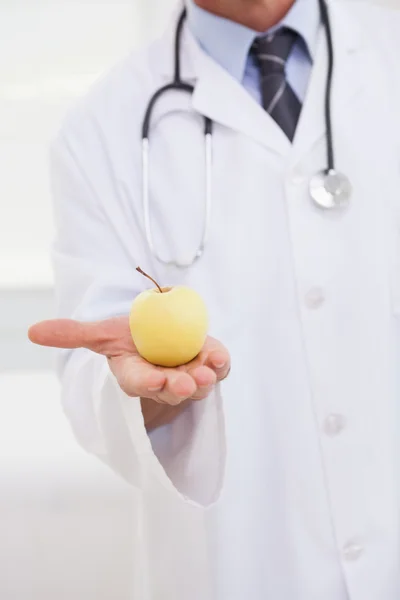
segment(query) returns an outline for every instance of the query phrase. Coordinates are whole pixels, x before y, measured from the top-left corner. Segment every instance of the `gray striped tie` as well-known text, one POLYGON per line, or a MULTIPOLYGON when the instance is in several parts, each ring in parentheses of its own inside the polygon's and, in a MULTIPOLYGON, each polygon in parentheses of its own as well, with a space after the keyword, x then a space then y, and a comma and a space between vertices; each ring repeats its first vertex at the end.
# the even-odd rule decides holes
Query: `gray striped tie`
POLYGON ((274 34, 263 37, 257 38, 252 47, 251 52, 260 70, 260 77, 263 107, 277 123, 291 141, 293 140, 301 110, 301 103, 287 81, 285 70, 286 62, 296 41, 299 37, 296 32, 288 28, 282 28, 274 34))

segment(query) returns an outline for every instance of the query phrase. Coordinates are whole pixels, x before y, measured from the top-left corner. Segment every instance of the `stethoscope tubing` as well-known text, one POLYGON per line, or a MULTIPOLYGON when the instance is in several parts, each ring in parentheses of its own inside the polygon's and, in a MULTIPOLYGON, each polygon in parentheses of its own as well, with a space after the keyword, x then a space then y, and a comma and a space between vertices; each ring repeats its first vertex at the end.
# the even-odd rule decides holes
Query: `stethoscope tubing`
MULTIPOLYGON (((156 250, 152 233, 150 210, 149 165, 150 133, 152 117, 155 106, 163 96, 170 92, 182 92, 192 95, 194 91, 194 86, 182 80, 181 69, 181 47, 183 27, 186 17, 186 8, 181 14, 177 23, 174 44, 174 72, 172 81, 156 91, 150 99, 145 112, 142 127, 142 186, 144 222, 145 235, 152 255, 160 262, 168 266, 174 266, 178 268, 187 268, 193 265, 203 254, 207 242, 210 227, 213 195, 212 184, 213 140, 213 122, 208 117, 204 117, 204 128, 205 146, 204 155, 205 177, 205 209, 204 222, 201 241, 198 249, 192 258, 186 261, 179 261, 167 260, 161 257, 156 250)), ((310 180, 310 193, 316 204, 321 208, 332 208, 340 205, 341 199, 347 201, 350 194, 350 184, 347 178, 335 171, 334 147, 332 127, 331 108, 332 87, 334 67, 334 57, 332 33, 328 8, 325 0, 319 0, 322 22, 326 35, 328 54, 328 69, 326 83, 324 107, 326 130, 327 167, 310 180), (336 183, 338 189, 331 191, 332 182, 336 183)))

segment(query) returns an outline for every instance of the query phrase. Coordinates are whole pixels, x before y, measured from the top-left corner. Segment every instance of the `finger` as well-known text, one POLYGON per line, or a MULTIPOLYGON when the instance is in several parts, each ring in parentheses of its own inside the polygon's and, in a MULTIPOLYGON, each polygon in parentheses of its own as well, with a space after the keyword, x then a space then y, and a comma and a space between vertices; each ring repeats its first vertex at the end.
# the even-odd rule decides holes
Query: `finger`
POLYGON ((100 354, 111 356, 127 352, 133 352, 135 349, 131 336, 129 326, 129 321, 127 317, 117 317, 98 322, 89 323, 85 323, 67 319, 61 319, 45 321, 34 325, 28 330, 28 337, 33 343, 45 346, 69 349, 86 348, 100 354))
POLYGON ((82 347, 84 342, 84 331, 81 323, 73 320, 68 320, 61 319, 57 320, 50 320, 41 322, 34 325, 29 328, 28 335, 30 341, 38 345, 63 348, 75 348, 82 347))
POLYGON ((166 375, 160 370, 135 358, 128 360, 124 357, 117 357, 109 360, 110 369, 116 377, 120 386, 125 393, 132 397, 144 397, 158 400, 158 396, 165 386, 166 380, 166 375))
POLYGON ((196 392, 192 395, 191 400, 203 400, 207 398, 211 393, 216 383, 217 379, 215 372, 207 366, 200 366, 190 370, 189 373, 194 380, 197 386, 196 392))
POLYGON ((216 373, 217 381, 221 381, 227 377, 230 371, 231 365, 230 357, 228 352, 225 349, 210 351, 206 361, 206 365, 216 373))
POLYGON ((162 392, 157 394, 159 401, 172 405, 177 405, 192 397, 197 390, 197 386, 193 378, 189 374, 182 371, 178 371, 171 369, 171 371, 163 371, 166 375, 166 381, 162 392))
POLYGON ((200 389, 209 388, 216 384, 217 378, 216 373, 210 368, 206 366, 199 366, 189 371, 189 373, 194 380, 198 388, 200 389))

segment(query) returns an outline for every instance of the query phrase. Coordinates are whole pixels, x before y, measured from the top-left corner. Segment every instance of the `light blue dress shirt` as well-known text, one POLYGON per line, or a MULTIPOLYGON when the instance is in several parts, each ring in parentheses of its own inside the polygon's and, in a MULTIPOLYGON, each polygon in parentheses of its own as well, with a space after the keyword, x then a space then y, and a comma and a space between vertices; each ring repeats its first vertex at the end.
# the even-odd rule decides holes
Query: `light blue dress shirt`
MULTIPOLYGON (((252 96, 261 104, 261 93, 259 81, 259 71, 253 59, 249 54, 252 43, 260 33, 252 30, 238 23, 222 18, 202 9, 195 4, 194 0, 186 0, 188 15, 188 24, 193 34, 205 52, 225 69, 230 75, 243 84, 252 96)), ((288 81, 300 101, 304 100, 315 55, 320 18, 320 13, 318 0, 296 0, 292 7, 282 21, 269 31, 285 26, 292 28, 300 35, 287 61, 286 72, 288 81)))

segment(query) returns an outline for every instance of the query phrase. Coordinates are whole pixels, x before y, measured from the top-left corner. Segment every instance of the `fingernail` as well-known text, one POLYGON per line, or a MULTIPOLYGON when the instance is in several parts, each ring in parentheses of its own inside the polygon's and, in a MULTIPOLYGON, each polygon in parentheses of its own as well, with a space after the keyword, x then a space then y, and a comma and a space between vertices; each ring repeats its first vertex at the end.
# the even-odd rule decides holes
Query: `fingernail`
POLYGON ((226 366, 226 362, 215 361, 214 363, 213 363, 216 368, 220 369, 226 366))
POLYGON ((150 392, 158 392, 162 390, 163 386, 158 386, 156 387, 149 387, 148 390, 150 392))

